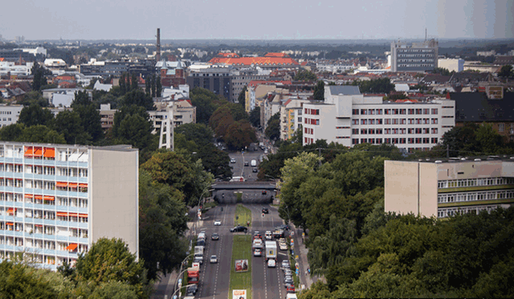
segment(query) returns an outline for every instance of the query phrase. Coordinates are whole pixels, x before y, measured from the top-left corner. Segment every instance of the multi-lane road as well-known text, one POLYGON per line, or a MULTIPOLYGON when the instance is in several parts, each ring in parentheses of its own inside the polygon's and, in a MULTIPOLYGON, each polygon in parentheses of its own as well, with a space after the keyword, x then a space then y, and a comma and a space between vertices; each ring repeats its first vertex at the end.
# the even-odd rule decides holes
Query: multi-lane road
MULTIPOLYGON (((230 276, 231 264, 233 237, 234 233, 230 233, 229 229, 234 226, 235 205, 222 205, 210 210, 203 215, 202 220, 197 223, 196 234, 200 231, 205 231, 207 236, 206 246, 204 256, 204 262, 201 268, 200 281, 198 291, 195 298, 217 298, 224 299, 229 298, 229 288, 230 276), (216 255, 218 258, 218 263, 214 264, 209 263, 210 255, 216 255), (211 234, 217 232, 220 236, 218 241, 211 240, 211 234), (214 220, 221 220, 221 226, 214 226, 214 220)), ((264 257, 254 257, 252 253, 252 289, 247 291, 252 292, 252 299, 266 299, 285 298, 284 276, 280 266, 282 261, 287 258, 287 251, 278 251, 277 268, 268 268, 264 257)), ((275 227, 283 223, 279 217, 276 209, 268 206, 270 212, 263 217, 261 213, 263 205, 244 205, 252 211, 252 224, 248 233, 252 235, 254 231, 260 231, 263 235, 266 230, 271 230, 275 227)))

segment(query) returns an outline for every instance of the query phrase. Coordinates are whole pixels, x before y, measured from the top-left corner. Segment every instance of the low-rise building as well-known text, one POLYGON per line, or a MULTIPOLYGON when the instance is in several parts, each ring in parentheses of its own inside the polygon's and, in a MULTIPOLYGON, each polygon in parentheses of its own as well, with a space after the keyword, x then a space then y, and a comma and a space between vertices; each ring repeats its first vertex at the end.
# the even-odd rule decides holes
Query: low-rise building
POLYGON ((23 108, 23 105, 11 105, 1 104, 0 107, 0 128, 6 126, 17 123, 20 113, 23 108))

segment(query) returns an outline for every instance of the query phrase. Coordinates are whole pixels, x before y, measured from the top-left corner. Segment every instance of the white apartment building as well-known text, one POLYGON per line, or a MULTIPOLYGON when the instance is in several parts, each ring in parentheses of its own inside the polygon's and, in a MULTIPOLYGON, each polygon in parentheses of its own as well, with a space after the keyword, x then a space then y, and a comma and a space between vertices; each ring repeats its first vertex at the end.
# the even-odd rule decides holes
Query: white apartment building
POLYGON ((0 128, 9 125, 17 123, 20 113, 23 108, 23 105, 11 105, 1 104, 0 107, 0 128))
POLYGON ((15 254, 22 254, 27 259, 41 267, 54 270, 65 262, 74 264, 79 254, 88 251, 92 244, 100 238, 121 238, 128 246, 129 251, 138 256, 139 237, 138 232, 138 150, 126 145, 103 147, 93 147, 74 145, 0 142, 0 260, 13 258, 15 254))
POLYGON ((303 145, 315 143, 319 139, 325 139, 328 143, 336 142, 349 147, 362 143, 379 144, 393 144, 407 152, 429 149, 439 143, 443 134, 455 126, 455 105, 453 100, 441 99, 426 103, 409 103, 383 102, 382 97, 373 96, 369 97, 361 94, 357 86, 327 86, 325 90, 325 103, 308 103, 303 105, 303 145))

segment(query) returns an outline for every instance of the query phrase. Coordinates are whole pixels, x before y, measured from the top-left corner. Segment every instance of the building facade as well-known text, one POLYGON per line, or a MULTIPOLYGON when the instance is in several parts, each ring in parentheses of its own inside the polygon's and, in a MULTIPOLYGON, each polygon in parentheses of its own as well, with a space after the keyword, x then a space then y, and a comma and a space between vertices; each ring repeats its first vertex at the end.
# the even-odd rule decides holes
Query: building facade
POLYGON ((225 97, 229 101, 233 101, 232 96, 232 77, 229 68, 225 67, 213 67, 209 68, 198 69, 194 71, 190 72, 186 79, 187 84, 189 85, 191 89, 198 87, 206 89, 218 95, 225 97))
POLYGON ((410 44, 401 42, 400 41, 391 43, 391 72, 397 72, 405 71, 412 72, 421 72, 433 70, 438 67, 438 42, 432 39, 419 43, 414 43, 410 44))
POLYGON ((23 105, 7 105, 3 104, 1 105, 0 106, 0 128, 6 126, 17 123, 20 113, 23 108, 23 105))
POLYGON ((54 270, 65 262, 74 264, 80 253, 88 251, 92 243, 103 237, 121 239, 128 244, 128 249, 137 256, 139 243, 138 230, 138 150, 124 145, 108 147, 92 147, 72 145, 0 142, 0 259, 11 259, 18 254, 23 254, 23 258, 35 263, 41 267, 54 270))
POLYGON ((505 160, 480 160, 482 159, 437 161, 429 162, 397 161, 385 161, 384 168, 385 184, 385 212, 394 212, 402 214, 412 213, 421 216, 443 218, 459 213, 476 212, 484 210, 490 211, 499 207, 507 208, 514 203, 514 162, 512 158, 505 160))
POLYGON ((392 144, 409 153, 415 150, 427 150, 439 143, 443 135, 455 126, 455 105, 453 100, 441 99, 423 103, 401 102, 383 102, 382 97, 373 96, 369 97, 361 94, 356 86, 328 86, 325 90, 325 101, 321 103, 307 103, 303 105, 303 145, 315 143, 319 139, 325 139, 328 143, 335 142, 350 147, 361 143, 380 144, 392 144))

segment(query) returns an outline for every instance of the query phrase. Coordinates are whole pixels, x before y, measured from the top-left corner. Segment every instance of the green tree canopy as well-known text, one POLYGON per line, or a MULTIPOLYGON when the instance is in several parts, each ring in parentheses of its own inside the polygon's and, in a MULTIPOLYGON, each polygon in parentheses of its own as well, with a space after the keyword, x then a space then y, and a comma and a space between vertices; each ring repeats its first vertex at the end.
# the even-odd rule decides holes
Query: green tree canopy
POLYGON ((317 76, 313 72, 306 70, 302 69, 298 71, 294 78, 295 81, 317 81, 317 76))
POLYGON ((242 149, 248 146, 253 142, 257 141, 257 136, 256 138, 255 130, 247 120, 241 120, 233 123, 228 127, 226 135, 224 138, 225 141, 230 148, 237 149, 242 149))
POLYGON ((250 113, 249 119, 252 126, 253 126, 257 128, 260 127, 261 110, 260 106, 256 106, 250 113))
POLYGON ((314 100, 320 101, 324 101, 324 85, 325 85, 323 81, 319 80, 316 85, 314 89, 314 93, 313 94, 314 100))
POLYGON ((271 140, 278 140, 280 137, 280 115, 277 111, 277 113, 271 117, 268 121, 268 122, 267 126, 265 130, 265 135, 271 140))
POLYGON ((51 126, 54 119, 54 117, 51 111, 47 109, 41 107, 40 105, 34 103, 29 106, 22 109, 19 116, 18 123, 24 124, 25 126, 40 125, 51 126))

